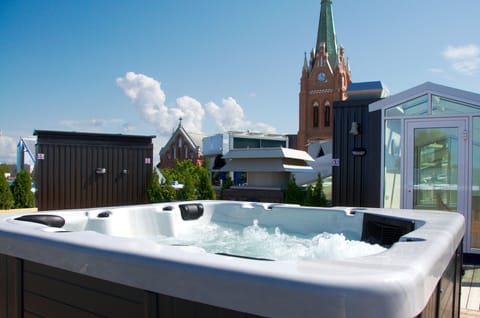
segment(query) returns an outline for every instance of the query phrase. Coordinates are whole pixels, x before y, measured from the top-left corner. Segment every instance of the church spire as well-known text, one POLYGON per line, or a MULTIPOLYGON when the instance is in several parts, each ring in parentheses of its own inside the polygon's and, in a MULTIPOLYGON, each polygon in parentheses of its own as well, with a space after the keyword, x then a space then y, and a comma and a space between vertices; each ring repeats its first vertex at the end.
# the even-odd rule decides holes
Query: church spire
POLYGON ((320 16, 318 30, 316 47, 317 53, 324 42, 328 55, 328 59, 330 64, 333 69, 337 61, 337 47, 333 15, 331 6, 332 2, 331 0, 322 0, 321 5, 320 16))

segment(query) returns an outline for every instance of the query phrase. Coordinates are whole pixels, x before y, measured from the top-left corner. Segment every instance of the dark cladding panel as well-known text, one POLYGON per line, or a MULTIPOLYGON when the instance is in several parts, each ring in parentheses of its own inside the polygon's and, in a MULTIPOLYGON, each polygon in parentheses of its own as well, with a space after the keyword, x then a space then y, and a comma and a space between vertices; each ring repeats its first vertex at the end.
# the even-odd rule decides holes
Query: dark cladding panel
POLYGON ((34 134, 38 136, 37 146, 37 164, 36 168, 37 184, 37 203, 39 211, 48 210, 80 208, 147 203, 146 191, 153 167, 153 151, 152 136, 138 136, 80 133, 46 131, 35 131, 34 134))
POLYGON ((339 159, 339 166, 332 167, 332 205, 343 206, 379 207, 380 201, 381 137, 381 115, 379 111, 370 113, 367 106, 375 100, 360 100, 336 102, 334 104, 333 147, 333 158, 339 159), (354 122, 358 124, 359 135, 354 135, 350 133, 354 122))

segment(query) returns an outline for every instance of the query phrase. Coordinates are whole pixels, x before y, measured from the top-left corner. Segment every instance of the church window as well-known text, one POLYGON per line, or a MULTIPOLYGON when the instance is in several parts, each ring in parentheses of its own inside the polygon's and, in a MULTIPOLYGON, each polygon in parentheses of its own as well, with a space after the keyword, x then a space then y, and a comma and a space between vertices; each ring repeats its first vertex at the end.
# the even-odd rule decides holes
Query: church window
POLYGON ((173 158, 176 159, 177 158, 176 155, 176 147, 174 147, 173 150, 173 158))
POLYGON ((188 159, 188 148, 189 147, 185 146, 185 159, 188 159))
POLYGON ((319 125, 319 109, 318 104, 316 101, 313 106, 313 127, 318 127, 319 125))
POLYGON ((325 103, 324 114, 324 126, 326 127, 330 127, 330 123, 331 113, 330 103, 328 101, 325 103))
POLYGON ((180 149, 182 146, 182 139, 181 136, 178 140, 178 145, 180 149))

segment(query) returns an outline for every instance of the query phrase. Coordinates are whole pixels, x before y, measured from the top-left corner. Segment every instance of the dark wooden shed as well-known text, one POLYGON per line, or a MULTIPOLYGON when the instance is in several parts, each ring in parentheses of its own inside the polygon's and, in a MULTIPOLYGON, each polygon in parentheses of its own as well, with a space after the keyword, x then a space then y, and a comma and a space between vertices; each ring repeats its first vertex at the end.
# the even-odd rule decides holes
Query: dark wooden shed
POLYGON ((334 114, 333 137, 333 149, 332 156, 333 160, 332 175, 332 205, 337 206, 370 207, 380 207, 380 177, 381 155, 381 111, 369 112, 369 104, 375 102, 380 98, 361 97, 350 100, 334 102, 333 107, 334 114))
POLYGON ((33 134, 37 136, 35 178, 37 185, 37 205, 39 211, 48 210, 138 204, 147 203, 147 185, 152 173, 153 165, 153 146, 152 139, 156 136, 143 136, 127 135, 35 130, 33 134))

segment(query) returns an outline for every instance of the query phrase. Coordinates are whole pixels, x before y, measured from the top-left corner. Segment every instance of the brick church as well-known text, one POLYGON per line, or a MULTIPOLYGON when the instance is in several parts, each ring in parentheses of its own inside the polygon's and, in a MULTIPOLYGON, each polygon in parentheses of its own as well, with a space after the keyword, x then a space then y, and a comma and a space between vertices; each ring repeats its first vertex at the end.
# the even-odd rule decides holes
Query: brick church
POLYGON ((351 75, 347 59, 346 60, 343 47, 338 48, 336 39, 331 0, 322 0, 320 14, 316 46, 312 49, 308 58, 306 52, 305 55, 301 79, 299 99, 299 129, 297 137, 297 148, 301 150, 307 150, 308 145, 324 141, 331 140, 332 136, 333 112, 333 102, 347 99, 347 87, 351 82, 351 75))

